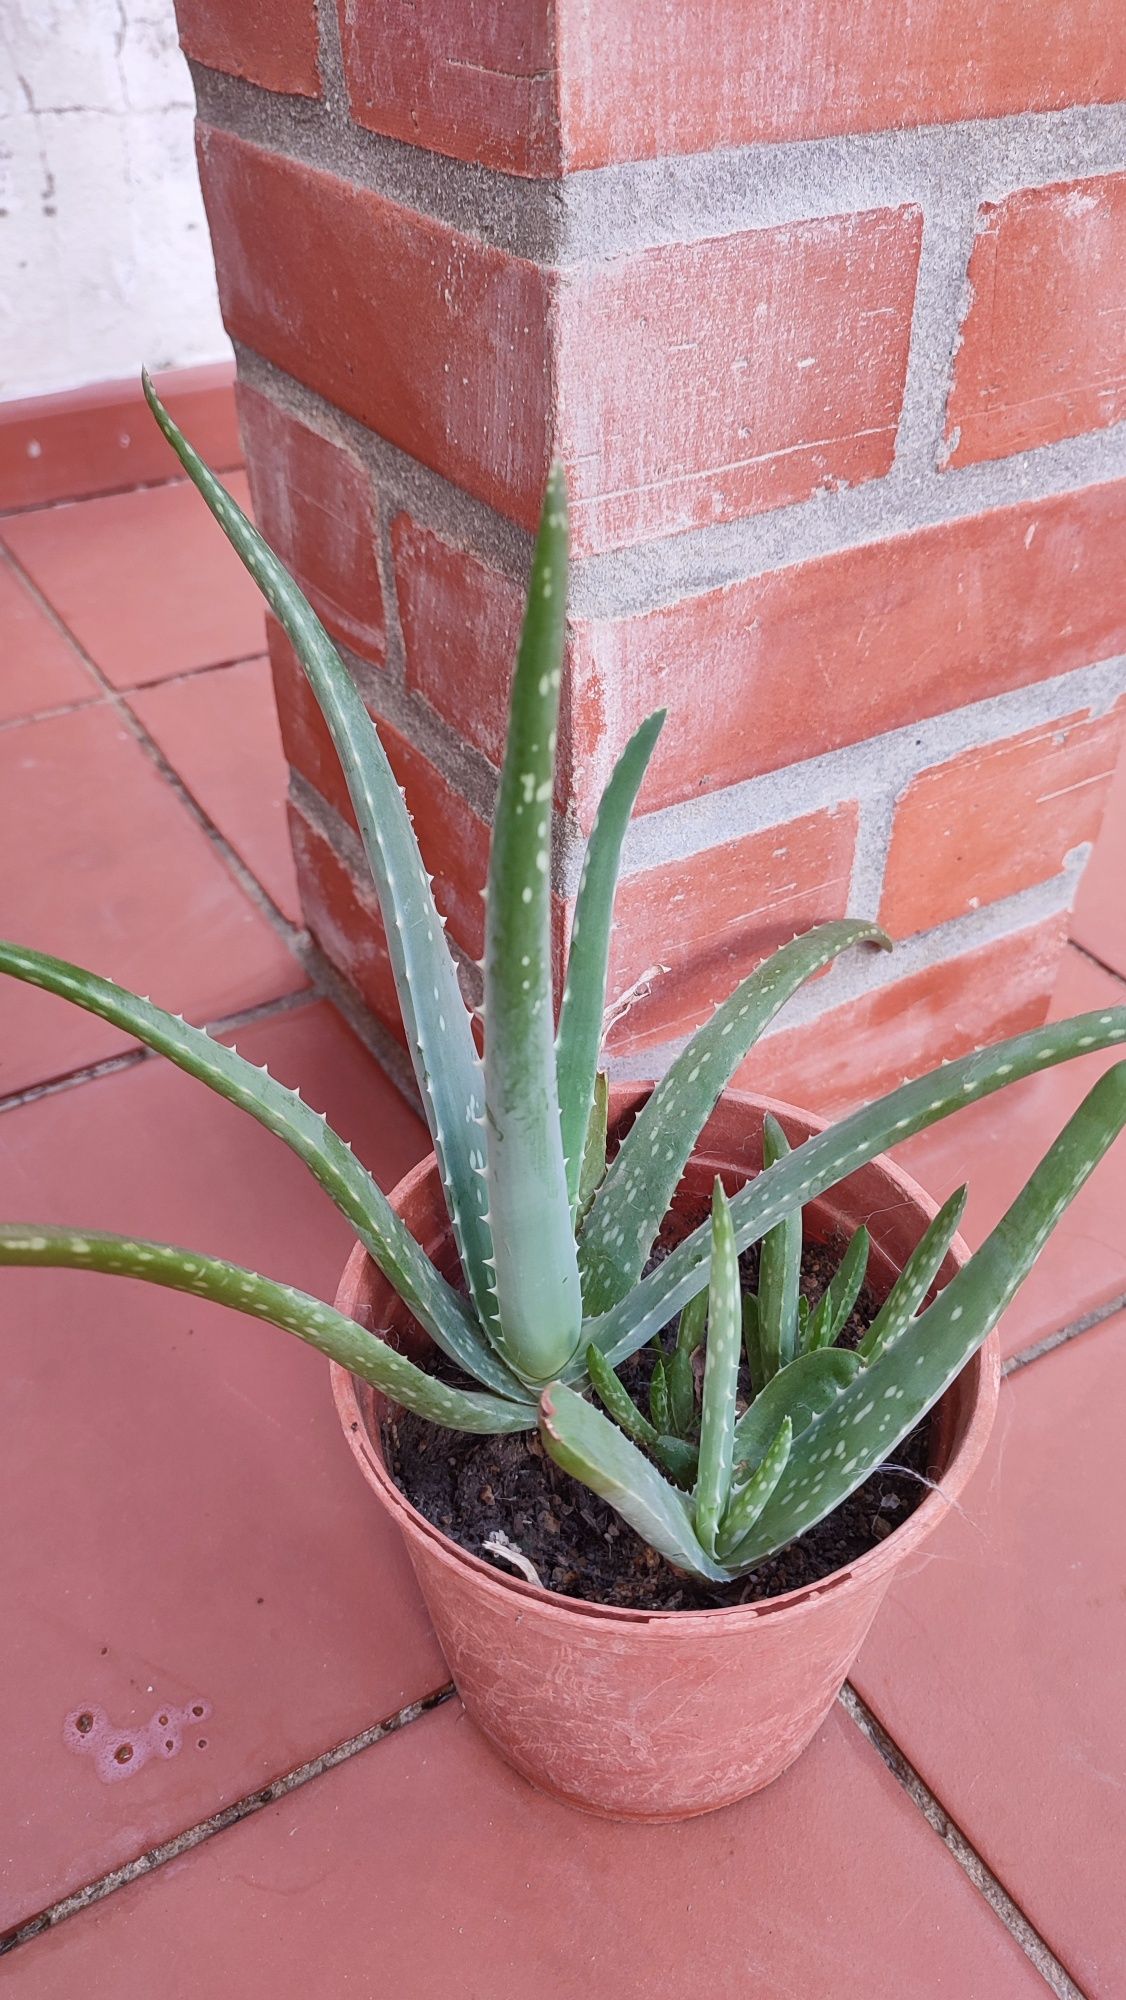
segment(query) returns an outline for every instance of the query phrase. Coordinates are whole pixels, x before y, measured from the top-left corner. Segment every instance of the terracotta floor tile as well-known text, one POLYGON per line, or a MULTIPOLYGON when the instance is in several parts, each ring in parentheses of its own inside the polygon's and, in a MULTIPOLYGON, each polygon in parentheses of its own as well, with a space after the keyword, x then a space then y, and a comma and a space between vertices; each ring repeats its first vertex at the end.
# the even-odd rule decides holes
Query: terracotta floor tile
MULTIPOLYGON (((306 983, 297 959, 237 884, 214 847, 111 707, 97 706, 0 732, 0 853, 10 858, 2 891, 4 934, 83 964, 197 1019, 214 1019, 300 988, 306 983)), ((0 981, 0 1092, 7 1093, 119 1052, 130 1044, 123 1034, 63 1002, 7 979, 0 981)))
POLYGON ((0 723, 41 711, 99 698, 102 691, 80 658, 37 603, 9 563, 0 556, 0 723))
POLYGON ((1019 1371, 1004 1384, 996 1440, 968 1495, 964 1517, 946 1524, 932 1559, 894 1590, 864 1649, 855 1679, 863 1696, 1086 1994, 1112 2000, 1126 1991, 1126 1931, 1122 1919, 1122 1874, 1126 1843, 1126 1589, 1123 1584, 1122 1523, 1126 1510, 1126 1458, 1121 1445, 1126 1395, 1126 1315, 1118 1316, 1019 1371))
POLYGON ((129 703, 196 800, 226 838, 283 914, 296 924, 301 924, 300 904, 286 818, 288 770, 281 744, 269 662, 264 658, 203 673, 136 693, 129 703))
POLYGON ((1111 787, 1102 828, 1082 880, 1071 924, 1072 938, 1113 970, 1126 978, 1126 899, 1123 895, 1123 881, 1126 874, 1126 754, 1122 755, 1111 787))
MULTIPOLYGON (((1114 1051, 1065 1064, 998 1092, 980 1104, 961 1111, 896 1151, 896 1157, 937 1198, 942 1199, 966 1179, 970 1192, 963 1232, 975 1246, 997 1221, 1099 1073, 1121 1055, 1114 1051)), ((1126 1295, 1126 1137, 1122 1137, 1063 1218, 1001 1324, 1003 1351, 1012 1355, 1091 1311, 1126 1295)), ((1057 1018, 1126 1001, 1126 988, 1075 950, 1066 953, 1051 1013, 1057 1018)))
MULTIPOLYGON (((16 515, 0 523, 0 536, 113 686, 130 687, 210 665, 251 656, 264 651, 264 613, 261 597, 194 488, 183 481, 16 515)), ((235 472, 226 481, 240 504, 248 505, 246 475, 235 472)))
MULTIPOLYGON (((373 1503, 344 1445, 321 1358, 275 1329, 157 1288, 80 1274, 7 1271, 0 1275, 5 1387, 0 1409, 0 1602, 21 1607, 0 1651, 0 1766, 3 1770, 1 1929, 443 1683, 446 1674, 397 1536, 373 1503), (129 1741, 155 1717, 200 1701, 208 1714, 187 1720, 180 1754, 147 1762, 108 1782, 65 1739, 65 1718, 90 1707, 129 1741)), ((203 1087, 154 1059, 0 1116, 0 1214, 109 1227, 196 1245, 331 1296, 351 1232, 285 1146, 203 1087)), ((425 1130, 330 1008, 321 1002, 280 1014, 239 1036, 239 1046, 326 1109, 388 1186, 425 1150, 425 1130)))
POLYGON ((1038 1976, 851 1723, 835 1714, 803 1761, 761 1799, 685 1826, 633 1829, 592 1819, 541 1798, 500 1764, 452 1702, 183 1858, 19 1949, 5 1969, 15 2000, 153 2000, 222 2000, 236 1983, 239 2000, 308 2000, 308 1995, 384 1995, 423 2000, 446 1993, 515 2000, 540 1992, 554 2000, 799 2000, 1036 2000, 1045 1990, 1038 1976))

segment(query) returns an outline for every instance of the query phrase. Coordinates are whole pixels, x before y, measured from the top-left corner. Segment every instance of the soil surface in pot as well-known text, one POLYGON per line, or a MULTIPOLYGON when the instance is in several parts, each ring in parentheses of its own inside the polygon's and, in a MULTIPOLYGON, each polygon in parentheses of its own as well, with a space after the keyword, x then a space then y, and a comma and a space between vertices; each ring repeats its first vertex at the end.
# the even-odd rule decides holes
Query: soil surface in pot
MULTIPOLYGON (((608 1505, 553 1464, 535 1432, 479 1437, 441 1429, 401 1410, 383 1428, 387 1464, 396 1483, 419 1512, 454 1541, 509 1575, 522 1573, 513 1565, 492 1557, 483 1545, 498 1535, 527 1558, 544 1588, 570 1597, 633 1610, 701 1610, 753 1602, 809 1586, 853 1562, 902 1523, 926 1495, 930 1418, 925 1419, 881 1468, 830 1516, 734 1585, 713 1586, 682 1575, 651 1550, 608 1505)), ((807 1242, 803 1256, 802 1289, 815 1305, 839 1264, 840 1251, 807 1242)), ((655 1353, 647 1346, 619 1371, 625 1385, 644 1410, 655 1353)), ((865 1287, 838 1345, 857 1346, 879 1305, 865 1287)), ((757 1245, 739 1260, 744 1288, 757 1288, 757 1245)), ((663 1338, 667 1350, 673 1345, 673 1328, 663 1338)))

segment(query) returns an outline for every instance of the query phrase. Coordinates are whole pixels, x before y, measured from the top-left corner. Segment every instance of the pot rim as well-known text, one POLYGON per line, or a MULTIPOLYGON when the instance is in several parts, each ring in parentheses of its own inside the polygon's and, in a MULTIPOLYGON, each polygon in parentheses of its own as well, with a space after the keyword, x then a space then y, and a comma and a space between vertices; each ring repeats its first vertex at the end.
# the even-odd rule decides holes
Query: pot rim
MULTIPOLYGON (((899 1568, 931 1534, 960 1495, 982 1457, 993 1424, 1001 1375, 999 1332, 996 1326, 935 1406, 935 1413, 968 1376, 969 1415, 939 1478, 905 1522, 853 1562, 814 1582, 749 1604, 691 1610, 633 1609, 581 1600, 503 1573, 446 1535, 417 1510, 393 1480, 370 1428, 362 1399, 379 1394, 337 1363, 329 1363, 334 1401, 347 1442, 364 1475, 408 1540, 421 1538, 444 1566, 470 1570, 486 1593, 509 1603, 522 1600, 535 1604, 538 1615, 591 1623, 682 1628, 686 1633, 702 1626, 715 1633, 765 1617, 781 1620, 798 1615, 814 1599, 899 1568)), ((923 1228, 932 1220, 940 1205, 887 1155, 878 1155, 868 1166, 877 1167, 918 1212, 923 1228)), ((760 1115, 765 1111, 797 1120, 814 1131, 825 1129, 824 1120, 787 1103, 754 1093, 727 1090, 721 1100, 760 1115)), ((436 1172, 436 1157, 430 1152, 399 1182, 389 1198, 398 1211, 436 1172)), ((355 1243, 342 1273, 337 1299, 356 1290, 368 1265, 379 1272, 362 1243, 355 1243)), ((971 1254, 960 1233, 954 1237, 949 1254, 961 1266, 971 1254)), ((629 1085, 630 1093, 642 1097, 653 1085, 629 1085)), ((697 1160, 714 1158, 705 1148, 693 1155, 697 1160)))

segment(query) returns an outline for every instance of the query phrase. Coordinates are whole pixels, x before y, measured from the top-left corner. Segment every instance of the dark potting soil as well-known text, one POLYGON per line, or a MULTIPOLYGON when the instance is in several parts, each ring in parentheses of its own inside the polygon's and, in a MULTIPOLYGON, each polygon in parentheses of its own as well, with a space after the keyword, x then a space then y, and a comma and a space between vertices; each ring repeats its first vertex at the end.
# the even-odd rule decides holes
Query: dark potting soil
MULTIPOLYGON (((925 1495, 930 1418, 924 1419, 886 1463, 829 1516, 735 1584, 714 1586, 679 1573, 646 1545, 610 1506, 562 1471, 547 1456, 536 1432, 480 1437, 442 1429, 401 1410, 384 1426, 384 1445, 390 1474, 413 1505, 448 1537, 511 1577, 519 1568, 491 1555, 482 1545, 498 1535, 530 1561, 542 1586, 573 1598, 636 1610, 699 1610, 754 1602, 813 1584, 853 1562, 907 1519, 925 1495)), ((807 1243, 803 1256, 802 1288, 814 1306, 839 1265, 840 1250, 807 1243)), ((623 1383, 644 1409, 655 1355, 647 1346, 619 1371, 623 1383)), ((878 1304, 865 1287, 838 1344, 855 1348, 874 1317, 878 1304)), ((757 1245, 739 1259, 744 1289, 757 1289, 757 1245)), ((672 1327, 665 1335, 665 1348, 672 1347, 672 1327)), ((750 1393, 744 1371, 740 1393, 750 1393)))

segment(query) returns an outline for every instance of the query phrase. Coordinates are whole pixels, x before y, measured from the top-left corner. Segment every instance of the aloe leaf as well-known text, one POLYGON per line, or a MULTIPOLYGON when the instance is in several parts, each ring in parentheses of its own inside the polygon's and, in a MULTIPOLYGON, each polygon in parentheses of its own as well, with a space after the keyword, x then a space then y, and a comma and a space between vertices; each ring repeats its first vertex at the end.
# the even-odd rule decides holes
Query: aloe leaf
POLYGON ((694 1485, 698 1463, 698 1448, 685 1439, 670 1435, 664 1435, 656 1438, 649 1448, 657 1462, 681 1489, 689 1489, 694 1485))
POLYGON ((736 1423, 734 1455, 736 1480, 743 1476, 743 1468, 754 1469, 761 1460, 785 1416, 790 1422, 795 1440, 828 1407, 862 1370, 863 1364, 858 1353, 836 1347, 815 1350, 797 1357, 768 1382, 736 1423))
POLYGON ((593 1097, 584 1148, 579 1184, 576 1220, 580 1228, 606 1172, 609 1104, 609 1080, 606 1072, 598 1071, 595 1078, 593 1097))
POLYGON ((540 1432, 546 1451, 557 1465, 610 1503, 646 1542, 675 1567, 713 1581, 726 1581, 726 1574, 701 1547, 693 1530, 688 1499, 669 1484, 658 1469, 608 1418, 564 1384, 557 1383, 544 1390, 540 1399, 540 1432))
POLYGON ((325 718, 341 762, 377 890, 397 993, 412 1059, 443 1182, 450 1218, 470 1296, 491 1338, 496 1330, 482 1135, 484 1091, 471 1023, 404 799, 359 691, 306 598, 250 521, 183 436, 143 374, 144 393, 161 430, 291 640, 325 718))
POLYGON ((673 1427, 670 1398, 665 1358, 662 1353, 655 1362, 649 1386, 650 1414, 656 1431, 663 1434, 671 1432, 673 1427))
MULTIPOLYGON (((794 1358, 797 1348, 798 1303, 800 1288, 802 1245, 802 1217, 800 1208, 795 1208, 764 1235, 760 1255, 758 1305, 760 1353, 767 1382, 794 1358)), ((790 1153, 789 1143, 778 1121, 768 1113, 763 1124, 763 1172, 790 1153)))
POLYGON ((567 969, 556 1040, 556 1060, 562 1135, 569 1194, 574 1212, 579 1210, 582 1167, 602 1039, 614 896, 619 872, 622 844, 632 810, 665 717, 663 709, 650 716, 633 735, 616 764, 601 799, 587 845, 572 919, 567 969))
POLYGON ((742 1321, 744 1349, 753 1393, 757 1395, 765 1385, 767 1377, 762 1355, 759 1319, 759 1302, 756 1294, 750 1293, 744 1295, 742 1306, 742 1321))
POLYGON ((719 1178, 714 1185, 711 1223, 713 1243, 709 1297, 707 1345, 702 1389, 698 1467, 694 1501, 696 1536, 709 1555, 714 1556, 717 1531, 727 1503, 733 1459, 736 1401, 741 1344, 741 1321, 738 1264, 729 1205, 719 1178))
MULTIPOLYGON (((895 1146, 953 1112, 1023 1078, 1067 1060, 1126 1040, 1126 1008, 1121 1006, 1051 1024, 948 1063, 874 1101, 793 1150, 788 1157, 750 1182, 732 1199, 732 1215, 740 1252, 759 1239, 781 1216, 810 1201, 891 1146, 895 1146)), ((703 1224, 684 1240, 619 1305, 586 1323, 583 1338, 594 1341, 615 1367, 621 1364, 698 1291, 707 1278, 711 1246, 709 1225, 703 1224)))
POLYGON ((207 1033, 88 970, 24 947, 0 941, 0 971, 68 1000, 107 1021, 148 1046, 246 1112, 282 1140, 305 1163, 349 1222, 388 1280, 444 1353, 470 1374, 500 1394, 523 1399, 523 1389, 486 1344, 464 1302, 442 1278, 348 1145, 293 1091, 207 1033))
POLYGON ((870 1240, 868 1230, 862 1225, 852 1236, 838 1270, 830 1282, 810 1319, 801 1344, 806 1352, 832 1346, 842 1332, 855 1305, 866 1275, 870 1249, 870 1240))
POLYGON ((724 1516, 716 1547, 721 1560, 729 1559, 730 1553, 753 1529, 778 1485, 791 1455, 792 1441, 792 1424, 788 1415, 783 1420, 751 1477, 732 1496, 724 1516))
POLYGON ((602 1404, 619 1428, 639 1443, 651 1449, 658 1441, 659 1432, 637 1406, 617 1376, 597 1350, 592 1345, 587 1352, 587 1363, 591 1383, 602 1404))
POLYGON ((814 1525, 861 1484, 940 1398, 1000 1318, 1066 1208, 1126 1123, 1126 1063, 1119 1063, 1095 1084, 1001 1221, 972 1258, 949 1282, 936 1301, 870 1362, 797 1440, 784 1474, 751 1534, 728 1553, 732 1566, 747 1569, 814 1525))
POLYGON ((708 1306, 708 1291, 705 1287, 683 1307, 679 1319, 677 1335, 677 1349, 685 1352, 690 1356, 704 1343, 708 1306))
POLYGON ((562 470, 555 466, 549 480, 536 546, 512 690, 508 738, 495 817, 488 879, 484 981, 488 1186, 501 1352, 522 1378, 540 1383, 557 1375, 578 1349, 581 1301, 572 1214, 563 1156, 552 1015, 550 867, 553 778, 565 630, 568 546, 566 488, 562 470))
POLYGON ((695 1396, 695 1382, 691 1354, 687 1348, 677 1345, 666 1364, 666 1375, 673 1433, 681 1437, 687 1436, 693 1427, 696 1413, 695 1396))
POLYGON ((375 1335, 312 1296, 228 1262, 165 1244, 97 1232, 82 1232, 23 1224, 0 1226, 0 1266, 62 1267, 130 1277, 209 1299, 287 1330, 410 1410, 445 1428, 480 1433, 509 1433, 535 1428, 535 1407, 453 1387, 431 1377, 375 1335))
POLYGON ((964 1185, 948 1197, 909 1256, 883 1304, 856 1350, 864 1361, 870 1361, 900 1336, 924 1300, 942 1265, 961 1220, 969 1189, 964 1185))
POLYGON ((852 920, 822 924, 779 950, 741 984, 694 1035, 657 1084, 611 1164, 588 1217, 580 1246, 584 1307, 588 1316, 598 1316, 626 1297, 638 1278, 697 1140, 719 1096, 759 1035, 800 985, 851 946, 867 942, 890 948, 890 940, 874 925, 852 920))

